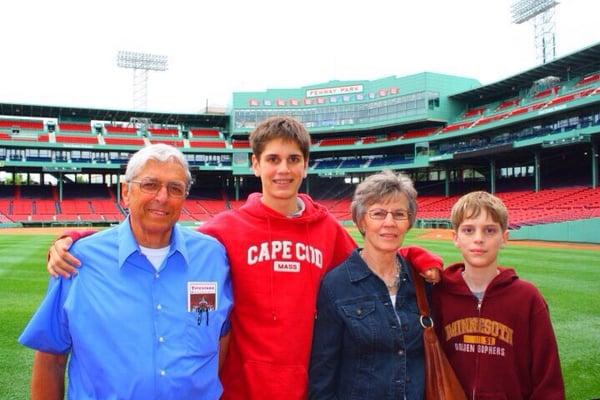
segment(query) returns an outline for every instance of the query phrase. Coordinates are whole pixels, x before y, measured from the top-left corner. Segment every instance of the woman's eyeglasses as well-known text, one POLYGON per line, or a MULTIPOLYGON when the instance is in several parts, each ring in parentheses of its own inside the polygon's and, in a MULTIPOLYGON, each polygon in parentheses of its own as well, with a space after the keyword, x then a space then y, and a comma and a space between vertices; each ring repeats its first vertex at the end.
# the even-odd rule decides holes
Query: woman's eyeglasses
POLYGON ((378 209, 374 209, 367 212, 367 213, 371 219, 376 220, 384 220, 388 214, 391 214, 393 219, 397 221, 405 220, 409 219, 410 213, 406 210, 400 209, 392 210, 378 209))

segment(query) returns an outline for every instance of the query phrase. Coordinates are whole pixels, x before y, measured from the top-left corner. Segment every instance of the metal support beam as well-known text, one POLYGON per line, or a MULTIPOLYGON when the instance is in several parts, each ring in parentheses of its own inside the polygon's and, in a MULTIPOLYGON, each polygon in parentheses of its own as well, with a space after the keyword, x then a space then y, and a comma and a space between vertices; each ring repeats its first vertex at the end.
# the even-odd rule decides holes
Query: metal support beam
POLYGON ((495 194, 496 192, 496 164, 494 159, 493 159, 491 160, 490 161, 490 193, 495 194))
POLYGON ((449 177, 450 172, 448 168, 447 167, 444 169, 445 173, 445 179, 444 183, 445 187, 445 197, 449 197, 450 195, 450 175, 449 177))
POLYGON ((63 200, 63 172, 59 173, 59 177, 58 181, 59 187, 59 202, 62 202, 63 200))
POLYGON ((535 192, 539 192, 540 190, 540 156, 538 151, 534 155, 534 164, 535 184, 535 189, 534 187, 535 192))
POLYGON ((592 186, 595 190, 598 186, 598 166, 599 162, 598 153, 598 148, 597 144, 593 143, 591 147, 592 169, 592 186))
POLYGON ((310 188, 309 179, 309 175, 307 175, 305 179, 304 177, 305 187, 306 188, 305 193, 310 195, 310 188))

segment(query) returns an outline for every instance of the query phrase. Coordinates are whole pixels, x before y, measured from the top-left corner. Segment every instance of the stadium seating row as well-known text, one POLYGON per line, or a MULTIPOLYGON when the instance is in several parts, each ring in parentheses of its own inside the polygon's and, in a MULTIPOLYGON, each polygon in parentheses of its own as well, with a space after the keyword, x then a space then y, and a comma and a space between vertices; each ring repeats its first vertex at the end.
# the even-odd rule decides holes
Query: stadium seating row
MULTIPOLYGON (((94 134, 103 133, 102 130, 96 132, 90 123, 76 123, 62 122, 55 126, 49 123, 46 131, 44 125, 44 121, 38 120, 0 119, 0 128, 33 131, 62 134, 62 132, 86 134, 94 134)), ((108 136, 113 134, 130 136, 139 134, 138 128, 131 126, 106 124, 102 127, 108 136)), ((177 128, 165 128, 149 127, 147 130, 149 136, 170 137, 182 137, 181 131, 177 128)), ((216 129, 196 128, 190 128, 189 133, 191 138, 221 138, 220 131, 216 129)))
MULTIPOLYGON (((546 189, 538 192, 530 191, 510 191, 497 194, 504 202, 509 210, 511 228, 516 228, 520 226, 592 218, 600 218, 600 188, 595 189, 587 187, 571 187, 567 188, 546 189)), ((98 222, 117 222, 123 220, 124 214, 113 200, 103 200, 73 199, 60 202, 44 199, 11 199, 1 198, 0 203, 0 222, 79 222, 83 221, 98 222)), ((191 222, 204 221, 229 208, 238 209, 245 202, 214 199, 187 199, 182 210, 181 220, 191 222)), ((418 219, 427 220, 448 220, 452 206, 460 196, 423 195, 418 198, 418 219)), ((338 220, 350 220, 350 196, 339 199, 325 199, 319 200, 338 220)))
MULTIPOLYGON (((87 199, 73 199, 60 202, 46 199, 12 199, 0 199, 0 223, 21 222, 78 222, 82 221, 97 222, 117 222, 123 220, 124 214, 113 200, 87 199)), ((226 209, 226 202, 222 200, 203 200, 187 199, 182 212, 182 221, 205 221, 226 209)))
MULTIPOLYGON (((116 137, 108 136, 104 137, 92 136, 62 135, 54 134, 54 142, 59 143, 79 144, 100 145, 134 146, 139 147, 143 146, 147 143, 165 143, 181 148, 185 147, 185 143, 183 139, 160 138, 126 137, 116 137)), ((226 148, 226 143, 221 140, 189 140, 190 147, 195 148, 226 148)), ((31 137, 27 136, 26 140, 35 140, 38 142, 51 142, 50 134, 45 133, 31 137)), ((0 132, 0 141, 4 140, 9 141, 21 141, 25 138, 21 136, 17 137, 13 136, 6 132, 0 132)))
MULTIPOLYGON (((497 194, 503 201, 509 210, 510 228, 517 228, 524 225, 530 225, 600 217, 600 188, 574 187, 570 188, 546 189, 538 192, 527 191, 502 192, 497 194)), ((418 200, 419 208, 418 219, 449 219, 450 209, 459 196, 446 197, 440 196, 420 196, 418 200)))
POLYGON ((481 124, 530 112, 543 108, 547 108, 559 104, 574 100, 594 94, 600 83, 600 73, 594 73, 581 78, 576 78, 568 82, 564 82, 540 89, 532 89, 531 94, 528 96, 515 98, 504 100, 498 103, 494 103, 467 109, 456 122, 447 126, 443 133, 476 126, 481 124), (588 86, 593 84, 593 87, 581 90, 583 86, 588 86), (513 107, 513 111, 505 112, 513 107), (465 123, 471 121, 472 125, 465 123), (503 114, 497 115, 498 112, 503 114))

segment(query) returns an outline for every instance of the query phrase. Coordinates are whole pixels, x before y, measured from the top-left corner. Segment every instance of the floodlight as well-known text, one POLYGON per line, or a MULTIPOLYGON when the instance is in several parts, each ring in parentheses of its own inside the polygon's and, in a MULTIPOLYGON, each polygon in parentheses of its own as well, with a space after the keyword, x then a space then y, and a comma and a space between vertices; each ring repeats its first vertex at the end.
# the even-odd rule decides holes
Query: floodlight
POLYGON ((148 71, 163 71, 167 70, 168 57, 163 55, 157 55, 153 54, 128 51, 119 51, 117 57, 117 66, 122 68, 133 69, 133 97, 134 109, 140 109, 145 110, 147 103, 147 89, 148 71))
POLYGON ((144 53, 127 51, 119 51, 117 57, 117 66, 124 68, 148 70, 163 71, 167 70, 167 65, 168 57, 163 55, 156 55, 148 53, 144 53))
POLYGON ((545 63, 555 58, 556 53, 555 46, 555 40, 554 23, 553 19, 555 6, 559 4, 557 0, 518 0, 511 5, 512 19, 513 23, 520 24, 529 21, 533 21, 534 25, 536 56, 537 60, 541 63, 545 63))
POLYGON ((511 10, 513 18, 513 23, 518 24, 525 22, 546 11, 558 5, 558 2, 554 0, 518 0, 511 6, 511 10))

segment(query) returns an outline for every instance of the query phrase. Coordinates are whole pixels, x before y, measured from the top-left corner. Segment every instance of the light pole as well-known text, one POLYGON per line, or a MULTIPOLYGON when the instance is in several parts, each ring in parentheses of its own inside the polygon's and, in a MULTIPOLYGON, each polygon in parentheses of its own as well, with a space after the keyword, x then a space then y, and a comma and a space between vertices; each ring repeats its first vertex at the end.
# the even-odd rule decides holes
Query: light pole
POLYGON ((516 0, 511 7, 513 23, 518 24, 533 20, 535 40, 536 58, 541 65, 554 59, 556 55, 555 33, 554 12, 555 6, 559 4, 556 0, 516 0))
POLYGON ((117 57, 117 66, 122 68, 133 69, 133 106, 135 110, 146 110, 147 104, 147 93, 148 71, 165 71, 168 67, 167 62, 169 61, 167 56, 136 52, 126 51, 119 51, 117 57))

